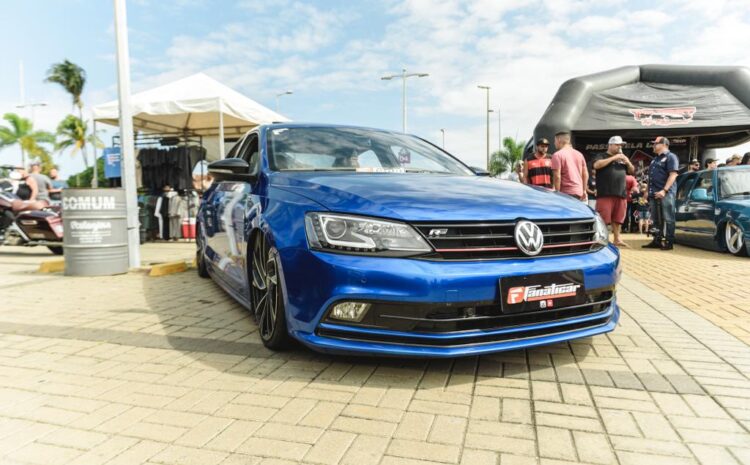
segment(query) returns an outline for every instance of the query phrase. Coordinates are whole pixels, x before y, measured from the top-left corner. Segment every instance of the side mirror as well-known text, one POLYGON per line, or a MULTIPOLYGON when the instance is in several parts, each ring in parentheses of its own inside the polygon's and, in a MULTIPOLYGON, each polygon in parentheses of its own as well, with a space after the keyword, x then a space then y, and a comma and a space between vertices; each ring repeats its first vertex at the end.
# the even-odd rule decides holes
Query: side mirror
POLYGON ((707 202, 712 200, 708 193, 707 189, 703 188, 696 188, 691 191, 690 196, 690 200, 694 201, 703 202, 707 202))
POLYGON ((470 169, 478 176, 490 176, 490 173, 486 170, 482 168, 474 166, 471 166, 470 169))
POLYGON ((249 172, 251 171, 249 163, 241 158, 228 158, 226 159, 218 160, 210 163, 208 166, 208 172, 217 180, 251 181, 252 181, 257 177, 249 172))

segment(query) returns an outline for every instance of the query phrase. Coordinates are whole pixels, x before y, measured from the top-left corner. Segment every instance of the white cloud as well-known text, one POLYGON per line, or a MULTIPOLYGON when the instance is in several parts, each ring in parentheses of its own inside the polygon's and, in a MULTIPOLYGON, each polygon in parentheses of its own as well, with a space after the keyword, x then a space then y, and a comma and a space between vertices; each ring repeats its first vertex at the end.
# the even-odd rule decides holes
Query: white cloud
MULTIPOLYGON (((377 77, 403 68, 431 73, 428 79, 409 80, 410 129, 439 142, 439 127, 446 127, 446 146, 474 165, 484 161, 484 93, 475 87, 479 83, 491 85, 491 107, 502 106, 503 134, 527 138, 560 85, 569 78, 625 65, 648 63, 703 64, 747 64, 746 44, 750 42, 750 16, 744 0, 667 0, 663 3, 614 0, 390 0, 374 3, 352 3, 332 11, 312 2, 282 0, 274 2, 241 1, 240 8, 252 17, 252 22, 242 18, 204 35, 181 35, 174 38, 163 53, 140 51, 134 69, 134 88, 139 91, 201 70, 261 101, 272 102, 275 91, 290 88, 299 94, 332 96, 336 101, 322 102, 315 110, 328 110, 375 92, 398 91, 395 82, 381 82, 377 77), (374 10, 382 17, 372 19, 379 27, 360 30, 374 10)), ((493 113, 491 144, 497 148, 497 119, 493 113)), ((309 110, 299 118, 312 121, 319 119, 317 111, 309 110)), ((399 118, 389 127, 400 128, 399 118)), ((399 111, 387 112, 398 118, 399 111)))

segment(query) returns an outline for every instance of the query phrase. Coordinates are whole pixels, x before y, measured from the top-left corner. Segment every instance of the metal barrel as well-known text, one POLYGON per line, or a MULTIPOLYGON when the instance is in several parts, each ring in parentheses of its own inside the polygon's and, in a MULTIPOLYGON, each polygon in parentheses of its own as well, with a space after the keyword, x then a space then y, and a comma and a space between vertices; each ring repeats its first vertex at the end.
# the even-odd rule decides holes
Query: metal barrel
POLYGON ((129 270, 125 189, 118 188, 92 189, 80 188, 63 189, 62 196, 63 239, 65 264, 65 274, 73 276, 99 276, 125 273, 129 270))

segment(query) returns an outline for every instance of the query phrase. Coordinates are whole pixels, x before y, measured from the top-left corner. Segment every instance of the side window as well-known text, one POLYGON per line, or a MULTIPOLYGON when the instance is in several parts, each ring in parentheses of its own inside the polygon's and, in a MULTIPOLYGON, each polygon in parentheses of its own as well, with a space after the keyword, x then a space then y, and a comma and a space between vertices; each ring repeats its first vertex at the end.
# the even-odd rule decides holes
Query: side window
POLYGON ((234 145, 227 154, 225 158, 236 158, 246 140, 246 138, 240 138, 234 145))
POLYGON ((260 166, 259 143, 257 134, 250 134, 247 141, 244 145, 240 156, 250 164, 251 168, 251 174, 256 174, 260 171, 260 166))
POLYGON ((677 192, 676 197, 677 200, 686 200, 689 191, 693 184, 695 180, 695 176, 688 176, 680 185, 677 192))
POLYGON ((695 188, 701 188, 706 189, 709 196, 712 196, 714 187, 713 184, 713 170, 711 170, 701 174, 696 183, 695 188))

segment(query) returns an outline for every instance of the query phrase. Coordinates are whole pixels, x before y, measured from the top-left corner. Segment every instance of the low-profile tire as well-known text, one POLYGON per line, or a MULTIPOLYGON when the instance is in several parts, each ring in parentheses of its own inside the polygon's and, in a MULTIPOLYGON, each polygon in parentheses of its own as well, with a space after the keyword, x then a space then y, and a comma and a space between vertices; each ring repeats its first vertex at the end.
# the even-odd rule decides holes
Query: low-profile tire
POLYGON ((249 273, 249 281, 252 306, 258 327, 258 331, 262 342, 267 348, 274 350, 282 350, 288 347, 290 343, 287 326, 283 294, 280 277, 278 253, 275 248, 271 247, 263 233, 258 233, 253 242, 249 273))
POLYGON ((201 233, 201 229, 199 224, 197 228, 196 241, 197 248, 196 255, 196 263, 197 273, 199 277, 204 278, 208 278, 210 277, 205 257, 205 253, 201 233))
POLYGON ((724 231, 724 239, 727 250, 735 256, 748 256, 748 247, 743 234, 742 228, 731 220, 730 220, 725 224, 724 231))
POLYGON ((64 251, 64 248, 61 246, 47 246, 48 249, 55 255, 63 255, 64 251))

